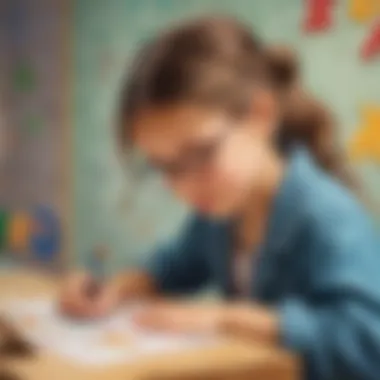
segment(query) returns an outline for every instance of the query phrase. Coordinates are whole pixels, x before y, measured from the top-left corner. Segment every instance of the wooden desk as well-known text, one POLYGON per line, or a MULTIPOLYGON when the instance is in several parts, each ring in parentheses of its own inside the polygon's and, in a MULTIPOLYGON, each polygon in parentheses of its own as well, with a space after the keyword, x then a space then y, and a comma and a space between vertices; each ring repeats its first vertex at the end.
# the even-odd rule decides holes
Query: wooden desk
MULTIPOLYGON (((236 342, 229 342, 217 347, 176 354, 157 356, 131 364, 114 366, 101 370, 82 367, 49 354, 39 354, 35 359, 19 360, 8 360, 5 366, 20 375, 23 380, 124 380, 128 379, 139 380, 167 380, 176 379, 231 380, 235 379, 276 380, 299 380, 297 360, 284 352, 274 352, 273 349, 236 342)), ((58 281, 52 276, 22 272, 14 272, 0 275, 0 297, 12 295, 31 296, 51 294, 56 294, 58 281)))

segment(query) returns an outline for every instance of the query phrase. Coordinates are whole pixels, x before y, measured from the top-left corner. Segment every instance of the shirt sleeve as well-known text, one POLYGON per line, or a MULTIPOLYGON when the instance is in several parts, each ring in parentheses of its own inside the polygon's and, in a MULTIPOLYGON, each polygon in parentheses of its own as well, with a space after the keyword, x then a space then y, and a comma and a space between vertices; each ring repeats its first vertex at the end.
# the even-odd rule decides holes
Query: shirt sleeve
POLYGON ((208 283, 210 279, 210 269, 207 257, 207 250, 206 246, 207 240, 207 229, 206 222, 194 215, 188 222, 178 238, 158 249, 150 258, 144 267, 147 272, 151 274, 161 292, 169 294, 176 294, 191 293, 197 291, 208 283))
POLYGON ((308 285, 304 286, 311 289, 305 298, 296 297, 285 300, 280 307, 280 316, 282 340, 285 346, 301 354, 305 361, 306 379, 321 380, 340 379, 351 380, 374 380, 379 378, 380 370, 380 255, 378 242, 366 218, 359 213, 344 213, 339 217, 332 217, 328 226, 315 222, 311 228, 309 250, 304 253, 309 255, 308 285))

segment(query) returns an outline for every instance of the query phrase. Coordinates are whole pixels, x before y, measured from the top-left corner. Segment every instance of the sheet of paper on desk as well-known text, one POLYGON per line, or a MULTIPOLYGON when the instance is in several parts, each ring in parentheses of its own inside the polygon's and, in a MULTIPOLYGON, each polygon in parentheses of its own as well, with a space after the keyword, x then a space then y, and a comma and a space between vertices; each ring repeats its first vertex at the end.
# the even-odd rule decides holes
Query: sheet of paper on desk
POLYGON ((23 335, 38 347, 81 363, 91 365, 106 365, 136 359, 145 355, 157 353, 182 350, 194 347, 208 345, 214 340, 209 337, 205 337, 148 333, 140 330, 132 323, 131 318, 133 311, 131 307, 123 309, 106 319, 95 322, 86 322, 71 321, 61 316, 57 309, 53 299, 43 298, 34 299, 26 298, 0 300, 0 313, 9 319, 23 335))

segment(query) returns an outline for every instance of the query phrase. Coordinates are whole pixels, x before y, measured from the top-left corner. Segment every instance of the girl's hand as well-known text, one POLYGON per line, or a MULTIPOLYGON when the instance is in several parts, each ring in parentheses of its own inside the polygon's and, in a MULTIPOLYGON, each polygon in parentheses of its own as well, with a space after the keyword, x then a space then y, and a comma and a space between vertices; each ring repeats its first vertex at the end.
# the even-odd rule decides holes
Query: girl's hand
POLYGON ((164 331, 190 333, 211 333, 216 332, 245 339, 261 340, 267 343, 277 343, 279 325, 276 313, 266 308, 253 304, 226 304, 216 305, 194 304, 183 302, 160 302, 147 307, 135 316, 135 320, 141 327, 164 331))
POLYGON ((76 273, 71 275, 64 281, 59 298, 59 305, 62 312, 67 315, 78 318, 96 318, 104 316, 112 312, 115 308, 121 304, 122 300, 120 288, 119 286, 113 283, 109 283, 99 288, 95 294, 89 294, 89 289, 93 283, 91 276, 85 273, 76 273))

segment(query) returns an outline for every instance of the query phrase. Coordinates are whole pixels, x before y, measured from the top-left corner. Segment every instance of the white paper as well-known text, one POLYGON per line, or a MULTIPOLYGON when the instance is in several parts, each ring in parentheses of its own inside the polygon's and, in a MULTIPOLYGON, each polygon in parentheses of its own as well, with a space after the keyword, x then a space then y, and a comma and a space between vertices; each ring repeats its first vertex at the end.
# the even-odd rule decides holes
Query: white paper
POLYGON ((137 328, 133 323, 131 317, 136 308, 130 307, 125 307, 113 315, 100 321, 92 322, 87 321, 83 322, 67 319, 59 313, 53 299, 43 298, 20 298, 18 299, 0 300, 0 314, 9 319, 22 335, 39 348, 59 355, 85 365, 107 365, 137 359, 145 355, 149 355, 161 352, 177 351, 209 344, 214 340, 209 337, 155 333, 147 332, 137 328))

